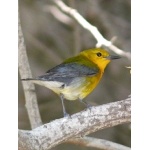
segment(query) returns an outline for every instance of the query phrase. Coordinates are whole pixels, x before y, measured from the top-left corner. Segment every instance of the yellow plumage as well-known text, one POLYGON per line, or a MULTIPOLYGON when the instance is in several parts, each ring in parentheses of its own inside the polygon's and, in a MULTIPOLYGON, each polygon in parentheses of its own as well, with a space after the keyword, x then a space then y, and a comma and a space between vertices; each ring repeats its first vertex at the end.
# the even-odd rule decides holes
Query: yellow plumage
POLYGON ((67 114, 63 102, 64 98, 68 100, 75 100, 79 99, 82 102, 88 106, 89 105, 81 100, 84 98, 93 91, 93 90, 97 85, 101 79, 105 69, 109 62, 113 59, 117 59, 120 57, 118 56, 113 56, 109 54, 106 50, 98 48, 94 49, 91 49, 83 51, 76 56, 68 59, 59 65, 47 71, 47 73, 34 79, 23 79, 26 80, 30 80, 35 83, 46 87, 50 89, 59 95, 60 95, 62 101, 64 116, 68 115, 67 114))

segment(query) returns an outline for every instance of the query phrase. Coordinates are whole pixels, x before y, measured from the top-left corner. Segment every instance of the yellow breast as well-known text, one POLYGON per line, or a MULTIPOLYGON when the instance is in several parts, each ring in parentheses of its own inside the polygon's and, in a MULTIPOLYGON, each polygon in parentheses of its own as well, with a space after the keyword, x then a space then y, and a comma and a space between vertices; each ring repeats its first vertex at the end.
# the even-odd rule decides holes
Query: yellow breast
POLYGON ((89 77, 78 77, 73 80, 70 84, 71 85, 66 86, 58 91, 61 92, 56 94, 58 94, 62 93, 66 99, 71 100, 81 99, 85 98, 88 94, 90 94, 97 85, 98 84, 100 79, 102 76, 102 74, 97 74, 97 75, 89 77))

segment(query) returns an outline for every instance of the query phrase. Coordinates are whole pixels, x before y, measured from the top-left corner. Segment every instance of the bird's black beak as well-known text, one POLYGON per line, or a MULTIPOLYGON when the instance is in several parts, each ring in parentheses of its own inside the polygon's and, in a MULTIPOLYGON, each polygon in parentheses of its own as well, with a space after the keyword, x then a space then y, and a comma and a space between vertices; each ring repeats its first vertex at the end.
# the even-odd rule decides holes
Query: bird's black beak
POLYGON ((116 59, 120 59, 122 57, 115 55, 110 55, 105 59, 111 60, 116 59))

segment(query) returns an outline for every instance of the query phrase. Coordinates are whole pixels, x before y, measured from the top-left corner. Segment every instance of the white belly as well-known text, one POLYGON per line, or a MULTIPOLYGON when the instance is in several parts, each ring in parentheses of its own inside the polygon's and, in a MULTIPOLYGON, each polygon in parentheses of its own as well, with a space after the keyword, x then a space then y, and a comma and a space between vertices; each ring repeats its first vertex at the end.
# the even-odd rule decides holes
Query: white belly
POLYGON ((70 100, 82 99, 82 91, 83 91, 85 87, 81 85, 85 84, 83 83, 86 82, 84 77, 80 78, 82 77, 80 77, 75 79, 68 85, 66 85, 62 82, 51 81, 47 81, 33 80, 34 83, 44 86, 50 89, 59 95, 62 94, 63 94, 65 99, 70 100), (65 86, 62 86, 63 85, 65 86))

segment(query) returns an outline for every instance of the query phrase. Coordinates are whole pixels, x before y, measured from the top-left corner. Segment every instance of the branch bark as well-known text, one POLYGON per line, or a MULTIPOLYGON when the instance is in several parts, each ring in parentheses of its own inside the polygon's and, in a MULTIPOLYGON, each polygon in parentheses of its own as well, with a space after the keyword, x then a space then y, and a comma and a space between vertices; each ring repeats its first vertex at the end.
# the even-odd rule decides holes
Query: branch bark
POLYGON ((88 137, 86 136, 82 138, 75 138, 68 141, 69 143, 76 144, 83 146, 95 148, 102 150, 128 150, 132 149, 128 147, 117 143, 112 142, 107 140, 94 138, 92 137, 88 137))
POLYGON ((112 41, 109 41, 103 37, 103 35, 98 31, 97 27, 96 27, 91 24, 77 12, 78 11, 74 9, 70 7, 69 7, 64 3, 60 0, 52 0, 53 3, 63 12, 69 15, 77 21, 82 27, 86 29, 90 32, 91 32, 91 33, 97 41, 96 47, 106 46, 107 47, 111 50, 117 54, 118 54, 129 59, 130 61, 131 57, 131 54, 129 52, 125 52, 117 47, 110 42, 112 41))
MULTIPOLYGON (((32 129, 37 127, 41 125, 42 125, 42 123, 41 119, 37 102, 37 99, 35 91, 35 87, 33 83, 29 82, 24 82, 22 83, 24 90, 25 97, 26 103, 26 107, 28 114, 31 126, 32 129)), ((19 39, 18 46, 19 50, 18 52, 19 62, 18 60, 19 71, 21 78, 25 78, 30 77, 32 78, 32 74, 31 73, 29 64, 26 52, 26 49, 22 32, 20 21, 19 14, 18 15, 18 41, 19 39)))
POLYGON ((85 111, 80 112, 71 116, 71 118, 67 118, 57 119, 49 123, 43 125, 31 131, 29 131, 19 130, 19 150, 29 150, 27 149, 34 150, 47 150, 51 148, 72 138, 78 137, 82 137, 98 130, 100 130, 106 128, 115 126, 121 124, 130 122, 131 118, 131 100, 129 97, 128 99, 111 103, 95 107, 92 107, 89 111, 89 109, 85 111))
MULTIPOLYGON (((87 137, 81 138, 74 138, 77 137, 82 137, 86 135, 96 131, 102 129, 125 123, 130 122, 130 118, 131 114, 130 109, 130 98, 125 100, 100 106, 94 107, 90 110, 83 111, 79 113, 75 114, 69 118, 64 118, 55 120, 47 124, 40 126, 42 123, 38 107, 36 95, 34 86, 32 83, 24 82, 23 86, 25 93, 26 102, 26 106, 30 121, 32 129, 37 128, 30 131, 19 130, 19 150, 26 150, 30 149, 37 150, 46 150, 66 141, 81 144, 86 146, 93 147, 97 146, 109 150, 126 150, 130 149, 121 145, 104 140, 87 137), (94 139, 95 143, 92 143, 93 139, 94 139), (110 149, 108 148, 110 145, 110 149), (72 140, 69 139, 72 138, 72 140)), ((115 46, 109 41, 104 38, 100 33, 96 27, 92 25, 83 18, 76 10, 66 6, 63 2, 59 0, 55 1, 54 2, 61 11, 68 14, 78 22, 81 26, 90 31, 97 41, 97 47, 104 45, 108 47, 112 50, 118 54, 126 57, 130 59, 130 53, 126 53, 115 46)), ((19 70, 21 78, 32 77, 27 57, 26 50, 20 24, 20 18, 19 20, 19 70)))

